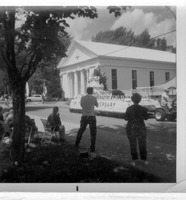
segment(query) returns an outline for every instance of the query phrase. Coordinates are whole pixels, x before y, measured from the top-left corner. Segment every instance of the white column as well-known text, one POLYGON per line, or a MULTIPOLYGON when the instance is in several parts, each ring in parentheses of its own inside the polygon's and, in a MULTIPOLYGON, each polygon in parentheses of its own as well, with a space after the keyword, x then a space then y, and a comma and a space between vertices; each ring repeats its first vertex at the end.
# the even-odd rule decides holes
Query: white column
POLYGON ((69 73, 67 73, 66 82, 66 92, 68 99, 70 96, 70 84, 69 77, 69 73))
POLYGON ((79 70, 77 71, 78 79, 78 95, 82 94, 81 93, 81 74, 79 70))
POLYGON ((85 79, 85 92, 86 94, 87 82, 87 78, 88 80, 87 75, 87 70, 84 70, 84 74, 85 78, 84 81, 85 79))
POLYGON ((87 82, 87 87, 89 83, 89 69, 86 70, 87 82))
POLYGON ((61 87, 63 90, 63 74, 60 74, 60 81, 61 87))
POLYGON ((73 92, 72 94, 73 91, 72 86, 73 88, 72 81, 72 73, 69 73, 69 96, 70 98, 73 97, 73 92))
POLYGON ((82 69, 80 74, 81 76, 81 94, 85 94, 85 71, 83 70, 82 69))
POLYGON ((78 95, 78 78, 77 71, 75 71, 74 74, 74 97, 77 97, 78 95))
POLYGON ((60 82, 63 93, 62 93, 64 96, 65 98, 66 96, 64 85, 64 74, 60 73, 60 82))
POLYGON ((72 96, 70 97, 74 97, 74 73, 73 71, 71 75, 72 79, 72 86, 71 84, 72 92, 72 96))
POLYGON ((66 87, 66 83, 67 85, 66 80, 66 74, 64 74, 66 73, 62 74, 61 79, 62 84, 62 88, 64 92, 65 97, 67 98, 66 87))

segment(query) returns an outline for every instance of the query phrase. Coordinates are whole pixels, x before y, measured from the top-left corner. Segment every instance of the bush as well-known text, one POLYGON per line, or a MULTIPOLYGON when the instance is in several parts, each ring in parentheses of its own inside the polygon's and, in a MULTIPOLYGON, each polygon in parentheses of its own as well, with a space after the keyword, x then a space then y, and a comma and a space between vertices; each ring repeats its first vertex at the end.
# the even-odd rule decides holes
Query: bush
POLYGON ((120 90, 112 90, 112 95, 115 96, 124 96, 125 94, 120 90))

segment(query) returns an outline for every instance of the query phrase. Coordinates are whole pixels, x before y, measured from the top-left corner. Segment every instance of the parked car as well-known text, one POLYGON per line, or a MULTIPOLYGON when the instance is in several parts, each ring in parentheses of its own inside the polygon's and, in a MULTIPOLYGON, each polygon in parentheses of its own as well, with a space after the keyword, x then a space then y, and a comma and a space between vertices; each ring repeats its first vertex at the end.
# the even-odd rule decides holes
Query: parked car
POLYGON ((38 94, 35 94, 35 95, 28 97, 27 98, 27 102, 35 102, 42 101, 42 95, 38 94))

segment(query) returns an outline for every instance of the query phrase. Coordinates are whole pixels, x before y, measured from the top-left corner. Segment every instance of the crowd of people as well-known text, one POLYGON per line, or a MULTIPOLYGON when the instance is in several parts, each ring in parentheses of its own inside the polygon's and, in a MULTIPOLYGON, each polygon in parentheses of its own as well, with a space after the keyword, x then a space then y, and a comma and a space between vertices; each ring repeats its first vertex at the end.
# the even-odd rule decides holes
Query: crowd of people
MULTIPOLYGON (((124 119, 128 121, 126 129, 127 131, 127 136, 129 141, 130 147, 131 156, 132 160, 131 164, 134 166, 137 164, 135 162, 138 158, 137 147, 137 143, 139 144, 140 156, 141 160, 144 161, 144 164, 148 165, 147 157, 146 136, 146 127, 144 121, 148 119, 148 117, 147 110, 143 107, 139 105, 141 98, 140 94, 136 93, 134 93, 131 98, 134 104, 127 108, 124 119)), ((97 97, 93 96, 93 88, 88 86, 87 91, 87 95, 83 96, 80 101, 80 104, 82 108, 82 115, 80 123, 80 127, 77 133, 77 135, 75 143, 75 147, 78 147, 80 143, 83 134, 87 126, 88 124, 90 128, 91 143, 90 146, 90 152, 95 152, 96 137, 97 133, 96 120, 94 109, 95 106, 98 107, 97 97)))
MULTIPOLYGON (((14 118, 13 109, 2 110, 4 109, 0 106, 0 138, 7 137, 11 138, 12 136, 14 124, 14 118)), ((25 128, 27 132, 26 137, 28 137, 28 131, 30 134, 32 139, 36 133, 37 133, 38 129, 35 123, 34 119, 32 119, 27 115, 25 115, 25 128), (29 132, 30 131, 31 129, 31 132, 29 132)))
MULTIPOLYGON (((148 112, 146 108, 138 104, 141 102, 142 97, 141 95, 137 93, 133 93, 131 97, 131 99, 133 103, 133 105, 129 106, 126 111, 124 117, 124 118, 127 122, 126 130, 128 141, 129 141, 131 158, 131 165, 135 166, 136 164, 136 159, 137 161, 139 157, 138 155, 138 151, 137 147, 139 147, 139 149, 140 159, 145 163, 143 164, 148 165, 147 157, 146 130, 145 120, 148 120, 148 112)), ((97 133, 96 120, 94 109, 95 106, 98 107, 98 103, 97 99, 93 94, 93 88, 88 86, 87 91, 87 95, 81 97, 80 104, 82 108, 82 115, 80 123, 80 127, 77 133, 75 144, 75 147, 78 147, 80 143, 83 134, 87 126, 88 124, 90 128, 91 143, 90 146, 90 150, 91 152, 95 152, 96 137, 97 133)), ((161 106, 167 106, 169 110, 170 108, 171 110, 171 99, 169 98, 168 91, 166 88, 161 96, 161 106)))
MULTIPOLYGON (((138 141, 140 152, 140 156, 142 161, 143 160, 145 164, 148 164, 147 159, 146 135, 146 129, 144 121, 148 119, 147 110, 143 107, 139 105, 139 104, 141 100, 141 96, 137 93, 136 93, 132 95, 131 100, 133 101, 134 105, 130 106, 126 111, 124 119, 128 121, 127 128, 127 136, 129 140, 132 160, 131 164, 135 167, 135 162, 138 158, 137 147, 137 143, 138 141)), ((95 152, 95 147, 97 130, 96 123, 96 118, 94 110, 94 106, 98 106, 97 98, 93 96, 93 88, 89 87, 88 89, 87 87, 87 95, 86 95, 82 97, 80 102, 82 109, 82 115, 80 123, 80 127, 78 131, 75 143, 75 147, 78 147, 81 140, 83 134, 88 124, 90 126, 90 130, 91 140, 90 150, 91 152, 95 152)))
MULTIPOLYGON (((126 131, 130 147, 131 163, 134 167, 136 164, 136 160, 139 159, 137 146, 139 148, 139 152, 140 158, 146 166, 148 164, 147 157, 146 126, 144 121, 148 119, 147 109, 140 105, 139 104, 142 98, 141 94, 133 93, 131 99, 134 104, 128 107, 125 113, 124 118, 127 122, 126 131)), ((95 106, 98 107, 98 103, 97 98, 93 94, 93 87, 88 87, 86 95, 81 97, 80 104, 82 108, 82 114, 80 122, 80 127, 77 133, 75 143, 75 147, 78 148, 82 138, 83 134, 86 128, 88 124, 90 128, 90 152, 95 152, 96 146, 96 142, 97 130, 95 110, 94 111, 95 106)), ((53 109, 52 113, 48 116, 47 120, 48 126, 50 126, 51 130, 58 131, 60 137, 60 141, 63 142, 65 141, 65 126, 62 124, 59 113, 59 109, 56 105, 53 109)), ((11 129, 13 126, 13 109, 3 113, 2 107, 0 107, 0 129, 1 133, 3 128, 4 133, 11 134, 11 129)), ((161 105, 166 106, 171 110, 170 102, 171 102, 168 94, 168 90, 166 88, 161 97, 161 105)), ((27 126, 33 127, 33 132, 32 136, 37 132, 37 128, 33 119, 26 115, 25 118, 25 122, 27 126)))

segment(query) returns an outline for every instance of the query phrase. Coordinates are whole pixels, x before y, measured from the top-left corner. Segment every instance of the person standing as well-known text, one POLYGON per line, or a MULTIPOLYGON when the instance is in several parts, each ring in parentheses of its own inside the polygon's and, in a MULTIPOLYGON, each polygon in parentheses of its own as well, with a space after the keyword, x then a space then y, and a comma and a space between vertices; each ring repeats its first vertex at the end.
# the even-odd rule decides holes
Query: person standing
POLYGON ((96 135, 97 133, 96 118, 94 108, 94 106, 98 107, 98 103, 97 98, 93 96, 93 87, 88 87, 87 90, 87 95, 83 96, 81 99, 80 104, 82 108, 82 114, 80 123, 80 127, 78 131, 75 143, 75 147, 78 147, 81 140, 83 134, 86 129, 87 125, 89 124, 90 129, 91 141, 90 150, 91 152, 95 152, 96 135))
POLYGON ((136 165, 136 162, 134 162, 138 159, 137 146, 137 142, 139 146, 140 156, 142 161, 143 159, 144 163, 144 164, 148 164, 147 159, 146 137, 146 127, 144 121, 148 119, 148 114, 146 108, 143 107, 139 105, 139 104, 141 100, 141 95, 137 93, 134 93, 131 98, 134 104, 127 108, 124 118, 124 119, 128 121, 126 129, 129 142, 130 146, 130 149, 132 160, 131 164, 134 166, 136 165))
POLYGON ((52 130, 57 131, 59 131, 60 141, 63 142, 65 141, 65 126, 62 125, 60 117, 58 112, 59 110, 60 109, 56 106, 53 107, 53 112, 49 115, 47 121, 52 130))

